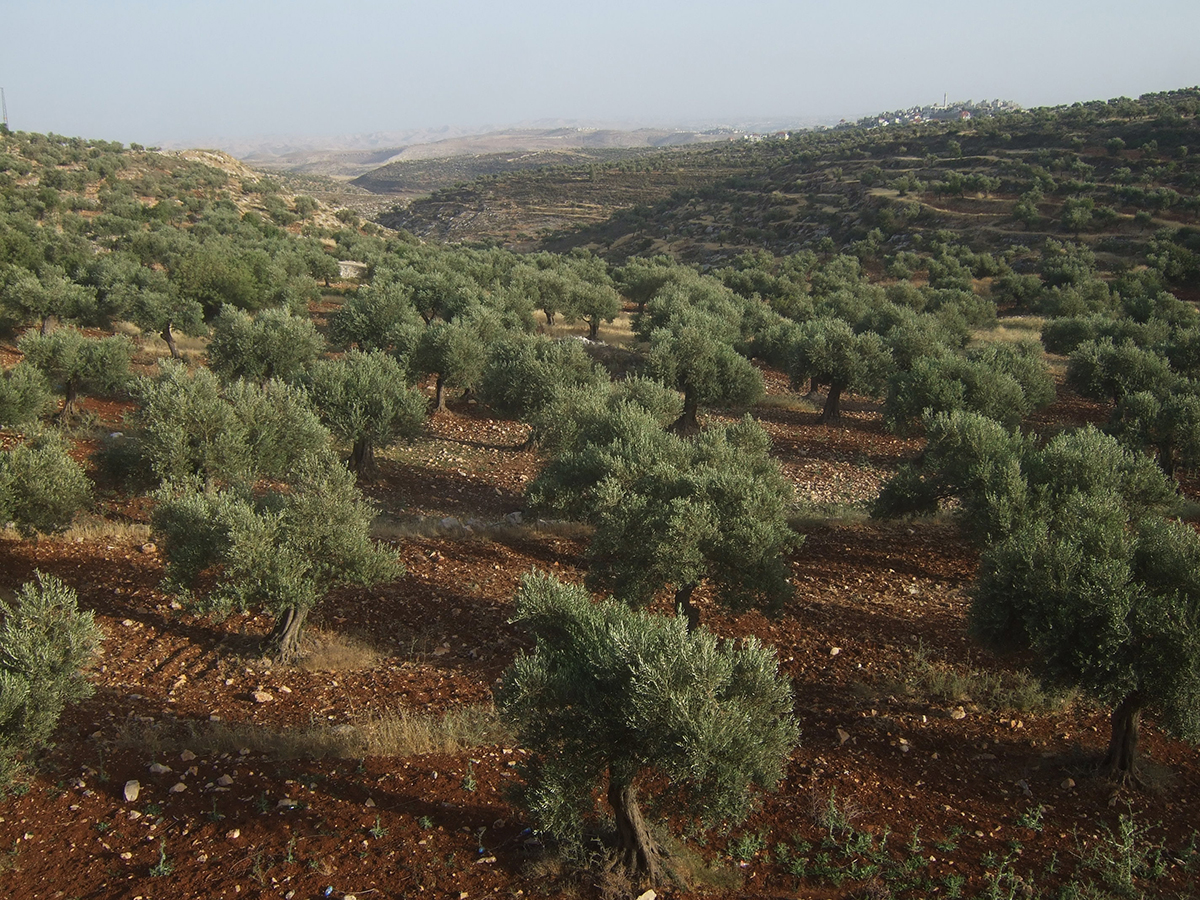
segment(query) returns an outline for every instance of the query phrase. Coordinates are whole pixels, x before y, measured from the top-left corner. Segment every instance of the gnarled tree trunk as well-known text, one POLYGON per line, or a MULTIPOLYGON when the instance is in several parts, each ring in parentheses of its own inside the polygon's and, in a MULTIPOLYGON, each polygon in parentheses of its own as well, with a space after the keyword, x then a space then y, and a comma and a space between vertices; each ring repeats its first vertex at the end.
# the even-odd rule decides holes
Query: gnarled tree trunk
POLYGON ((684 393, 684 405, 682 415, 670 426, 670 431, 680 437, 688 437, 699 433, 700 429, 698 422, 698 398, 694 389, 685 386, 684 393))
POLYGON ((307 609, 289 607, 278 617, 272 630, 264 639, 262 645, 263 652, 283 664, 291 664, 299 657, 299 641, 302 628, 307 616, 307 609))
POLYGON ((173 359, 178 360, 182 358, 173 335, 172 327, 171 323, 167 323, 163 328, 161 332, 161 337, 167 345, 173 359))
POLYGON ((443 373, 438 373, 435 386, 435 411, 443 411, 446 409, 445 400, 445 381, 443 373))
POLYGON ((700 616, 699 609, 691 601, 691 597, 697 585, 693 581, 678 588, 675 595, 675 602, 677 614, 686 616, 689 633, 693 632, 700 626, 700 616))
POLYGON ((630 876, 647 878, 651 883, 658 883, 662 876, 662 861, 660 852, 648 830, 638 805, 636 788, 632 782, 617 778, 611 772, 607 798, 614 815, 617 834, 617 862, 630 876))
POLYGON ((1101 773, 1114 780, 1122 782, 1139 782, 1137 750, 1142 699, 1135 691, 1120 702, 1111 715, 1111 736, 1108 750, 1100 769, 1101 773))
POLYGON ((821 416, 821 421, 824 422, 839 419, 841 415, 840 406, 841 395, 845 388, 845 384, 835 380, 830 384, 829 389, 821 416))
POLYGON ((347 465, 356 475, 365 478, 373 476, 376 471, 373 444, 369 437, 364 436, 357 439, 353 445, 347 465))

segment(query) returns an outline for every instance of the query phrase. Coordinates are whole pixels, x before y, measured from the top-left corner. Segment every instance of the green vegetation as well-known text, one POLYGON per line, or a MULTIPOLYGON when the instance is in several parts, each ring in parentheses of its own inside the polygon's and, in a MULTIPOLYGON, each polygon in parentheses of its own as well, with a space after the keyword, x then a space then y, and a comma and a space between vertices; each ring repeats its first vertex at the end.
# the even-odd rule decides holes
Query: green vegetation
POLYGON ((35 581, 24 584, 11 604, 0 601, 0 785, 8 785, 20 761, 46 746, 65 707, 91 696, 92 690, 83 673, 100 646, 101 634, 90 611, 79 611, 75 592, 58 578, 38 573, 35 581))
POLYGON ((617 864, 632 875, 658 882, 664 873, 661 851, 644 819, 638 799, 639 781, 653 772, 666 776, 679 807, 701 817, 709 825, 737 823, 750 812, 751 786, 774 787, 797 738, 790 688, 777 672, 775 655, 752 638, 723 643, 704 630, 689 631, 684 621, 634 611, 617 602, 594 603, 588 592, 545 575, 526 575, 517 598, 517 620, 527 624, 538 640, 533 654, 519 658, 505 676, 497 707, 532 753, 522 772, 525 783, 520 800, 542 831, 575 855, 586 852, 585 836, 595 817, 595 792, 602 789, 615 820, 617 864))

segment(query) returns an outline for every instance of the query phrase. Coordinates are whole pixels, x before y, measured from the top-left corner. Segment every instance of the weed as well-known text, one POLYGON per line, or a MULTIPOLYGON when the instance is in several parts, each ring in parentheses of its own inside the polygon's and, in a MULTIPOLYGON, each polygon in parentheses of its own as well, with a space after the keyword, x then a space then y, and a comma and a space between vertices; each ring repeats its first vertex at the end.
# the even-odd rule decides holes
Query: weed
POLYGON ((915 824, 907 848, 913 854, 920 854, 923 850, 923 845, 920 839, 919 833, 920 829, 920 824, 915 824))
POLYGON ((207 815, 210 821, 215 823, 219 822, 225 818, 225 814, 218 812, 215 796, 212 801, 212 809, 207 815))
POLYGON ((1086 868, 1096 871, 1101 881, 1110 891, 1125 896, 1136 896, 1140 893, 1136 885, 1138 879, 1158 879, 1167 872, 1163 846, 1147 840, 1149 828, 1137 824, 1129 812, 1119 817, 1116 830, 1104 826, 1093 847, 1082 857, 1086 868))
POLYGON ((95 826, 96 830, 102 834, 108 831, 111 827, 111 823, 104 821, 96 821, 95 826))
POLYGON ((376 815, 374 825, 368 829, 370 834, 377 839, 380 839, 384 837, 388 834, 388 829, 381 824, 381 819, 379 815, 376 815))
POLYGON ((271 807, 270 799, 266 792, 263 792, 255 801, 255 808, 261 813, 265 813, 269 811, 271 807))
POLYGON ((963 888, 965 884, 965 877, 958 874, 944 876, 943 881, 945 896, 949 900, 956 900, 962 896, 963 888))
POLYGON ((1015 900, 1034 895, 1031 884, 1027 884, 1024 878, 1017 874, 1012 864, 1013 855, 1006 856, 1002 859, 989 852, 980 860, 984 868, 984 891, 979 896, 987 900, 1015 900))
POLYGON ((748 861, 752 859, 767 846, 764 834, 760 833, 745 833, 731 842, 729 849, 729 856, 738 861, 748 861))
POLYGON ((467 771, 462 780, 461 785, 464 791, 471 792, 475 792, 477 788, 477 782, 474 776, 474 761, 469 761, 467 771))
POLYGON ((1039 804, 1038 806, 1029 808, 1018 818, 1016 823, 1018 826, 1027 828, 1040 833, 1044 828, 1043 819, 1046 809, 1044 805, 1039 804))
POLYGON ((7 790, 13 797, 21 797, 27 795, 30 789, 30 784, 26 782, 14 782, 8 786, 7 790))
POLYGON ((147 804, 144 810, 144 815, 156 818, 161 817, 163 810, 161 804, 156 802, 152 802, 147 804))
POLYGON ((150 868, 149 873, 152 877, 164 877, 170 875, 174 869, 174 865, 170 861, 167 856, 165 848, 165 839, 161 839, 160 844, 158 861, 150 868))
POLYGON ((958 838, 962 836, 963 831, 962 826, 952 826, 947 836, 941 840, 935 841, 934 845, 937 850, 943 853, 954 853, 959 847, 958 838))
POLYGON ((812 816, 817 825, 827 830, 830 838, 853 830, 851 822, 858 816, 859 811, 853 803, 848 801, 839 806, 836 797, 836 788, 832 788, 828 798, 824 803, 820 802, 814 792, 812 804, 812 816))
POLYGON ((422 816, 417 820, 419 827, 423 830, 430 830, 434 825, 432 818, 428 816, 422 816))
POLYGON ((289 864, 295 863, 295 848, 297 843, 297 839, 294 836, 289 838, 287 845, 285 861, 289 864))

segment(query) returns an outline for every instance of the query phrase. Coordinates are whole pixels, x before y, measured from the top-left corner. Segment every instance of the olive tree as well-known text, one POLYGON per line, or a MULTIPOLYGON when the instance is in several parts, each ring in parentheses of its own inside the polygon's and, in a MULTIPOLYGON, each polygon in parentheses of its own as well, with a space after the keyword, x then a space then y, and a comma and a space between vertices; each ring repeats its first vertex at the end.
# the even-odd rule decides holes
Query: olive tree
POLYGON ((891 355, 882 338, 872 330, 857 334, 845 320, 831 317, 821 317, 801 324, 794 334, 789 371, 793 384, 798 386, 809 380, 816 384, 825 384, 829 386, 821 417, 822 422, 834 420, 841 416, 840 400, 845 391, 875 395, 881 391, 892 366, 891 355))
POLYGON ((263 641, 263 651, 288 664, 299 656, 301 632, 310 612, 336 585, 372 585, 404 574, 395 554, 370 539, 373 511, 354 483, 354 475, 326 453, 305 459, 286 487, 259 494, 233 490, 163 489, 152 519, 153 532, 163 547, 167 563, 165 588, 187 598, 203 586, 205 592, 196 602, 214 612, 261 609, 276 617, 274 626, 263 641))
POLYGON ((1159 724, 1185 739, 1200 742, 1200 540, 1192 529, 1164 516, 1175 491, 1151 460, 1091 427, 1060 435, 1041 446, 979 416, 960 413, 931 420, 929 445, 923 463, 889 485, 890 499, 879 511, 895 514, 909 501, 909 508, 936 505, 936 497, 957 494, 983 548, 970 616, 971 631, 985 643, 998 648, 1028 651, 1037 672, 1048 683, 1079 688, 1112 707, 1110 741, 1100 771, 1122 780, 1137 779, 1138 724, 1143 710, 1156 711, 1159 724))
POLYGON ((261 479, 281 480, 307 457, 329 448, 330 432, 320 422, 303 390, 274 380, 261 384, 239 380, 225 386, 208 368, 190 372, 181 363, 161 363, 159 377, 139 379, 134 390, 140 405, 131 420, 134 441, 156 477, 163 482, 202 484, 208 486, 249 486, 261 479))
POLYGON ((802 541, 786 523, 792 490, 768 454, 769 437, 751 420, 707 430, 691 441, 664 431, 650 411, 630 402, 590 410, 591 416, 577 418, 575 439, 531 484, 527 495, 533 509, 586 522, 596 527, 589 551, 589 579, 627 602, 644 605, 666 586, 673 588, 676 607, 695 629, 700 616, 691 599, 700 583, 709 583, 721 601, 737 609, 751 605, 777 609, 793 594, 784 555, 802 541))
POLYGON ((278 379, 285 381, 294 381, 318 358, 324 343, 311 319, 292 315, 285 307, 264 310, 254 316, 230 306, 225 306, 213 324, 211 341, 208 348, 209 367, 227 382, 242 378, 263 381, 278 379))
POLYGON ((78 609, 76 592, 55 576, 36 572, 34 581, 24 583, 11 604, 0 599, 0 786, 9 783, 22 759, 48 743, 65 708, 90 696, 93 690, 84 673, 103 639, 92 612, 78 609))
POLYGON ((394 357, 379 351, 368 353, 352 351, 338 358, 319 362, 310 370, 309 385, 313 402, 322 420, 337 437, 352 444, 348 465, 359 476, 370 477, 376 470, 374 455, 375 449, 389 446, 399 438, 412 439, 418 435, 427 418, 427 404, 424 396, 408 385, 404 370, 394 357))
POLYGON ((130 362, 134 351, 132 341, 121 335, 104 338, 90 338, 74 328, 59 328, 46 335, 31 332, 22 337, 18 343, 27 363, 38 369, 52 383, 58 386, 64 394, 64 403, 59 415, 67 419, 76 412, 79 395, 83 393, 108 393, 122 388, 128 382, 130 362))
POLYGON ((91 483, 78 463, 69 455, 65 441, 56 432, 45 432, 0 453, 0 527, 11 521, 22 535, 29 536, 39 532, 49 534, 63 531, 70 525, 75 515, 87 505, 91 497, 91 483))
POLYGON ((37 368, 26 363, 19 364, 0 373, 0 428, 17 426, 34 422, 50 412, 55 403, 47 380, 37 368))
POLYGON ((722 642, 705 630, 689 631, 681 619, 650 615, 613 601, 595 603, 584 589, 535 573, 526 575, 516 599, 516 622, 525 624, 537 639, 533 653, 519 657, 505 674, 497 708, 531 754, 520 770, 525 782, 518 796, 541 832, 558 841, 567 852, 582 855, 585 834, 595 821, 597 791, 605 797, 614 819, 616 863, 630 876, 658 883, 671 868, 643 816, 638 797, 639 785, 650 776, 666 779, 679 812, 689 812, 709 825, 730 825, 745 819, 753 801, 752 787, 775 787, 798 737, 790 686, 778 671, 776 655, 753 638, 722 642))

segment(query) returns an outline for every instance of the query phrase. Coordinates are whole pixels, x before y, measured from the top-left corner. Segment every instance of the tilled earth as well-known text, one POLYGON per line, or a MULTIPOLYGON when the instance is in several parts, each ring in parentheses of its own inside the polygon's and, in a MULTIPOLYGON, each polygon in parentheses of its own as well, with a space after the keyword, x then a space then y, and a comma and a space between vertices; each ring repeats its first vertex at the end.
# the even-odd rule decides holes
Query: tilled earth
MULTIPOLYGON (((343 898, 638 895, 637 888, 574 873, 535 839, 521 813, 505 799, 523 750, 503 735, 463 752, 378 756, 353 751, 355 733, 388 715, 450 712, 489 704, 496 681, 528 638, 507 620, 520 575, 534 567, 577 581, 584 575, 584 537, 567 526, 509 521, 540 463, 522 427, 465 404, 435 418, 425 439, 387 454, 368 492, 381 507, 380 534, 396 545, 407 569, 402 579, 367 590, 338 591, 319 608, 313 626, 315 663, 293 668, 270 666, 254 650, 269 621, 249 615, 215 621, 191 614, 161 590, 162 558, 143 530, 144 506, 106 495, 103 508, 134 527, 38 541, 0 540, 0 590, 10 592, 41 569, 72 584, 105 633, 104 652, 93 674, 96 695, 65 714, 54 747, 0 805, 0 895, 17 898, 343 898), (344 650, 320 666, 320 641, 344 650), (308 745, 269 741, 291 734, 311 736, 308 745), (295 746, 324 748, 325 756, 296 755, 295 746), (139 782, 136 800, 125 799, 129 781, 139 782)), ((964 622, 977 557, 950 520, 878 524, 860 513, 888 475, 921 450, 921 441, 888 435, 872 403, 849 401, 843 421, 829 426, 797 398, 756 410, 800 498, 807 539, 791 559, 797 596, 779 616, 729 615, 699 597, 705 624, 723 636, 755 635, 777 648, 783 671, 793 680, 802 735, 782 783, 743 826, 706 835, 676 821, 676 854, 691 883, 656 886, 659 896, 685 898, 718 891, 745 897, 1044 896, 1067 880, 1119 881, 1122 864, 1149 897, 1197 891, 1200 772, 1195 749, 1166 737, 1148 720, 1143 729, 1149 788, 1121 791, 1088 772, 1107 742, 1107 713, 1080 699, 1033 697, 1014 660, 992 657, 970 641, 964 622), (1122 842, 1121 823, 1133 823, 1134 836, 1122 842)), ((1040 429, 1103 419, 1103 410, 1067 395, 1034 423, 1040 429)))

